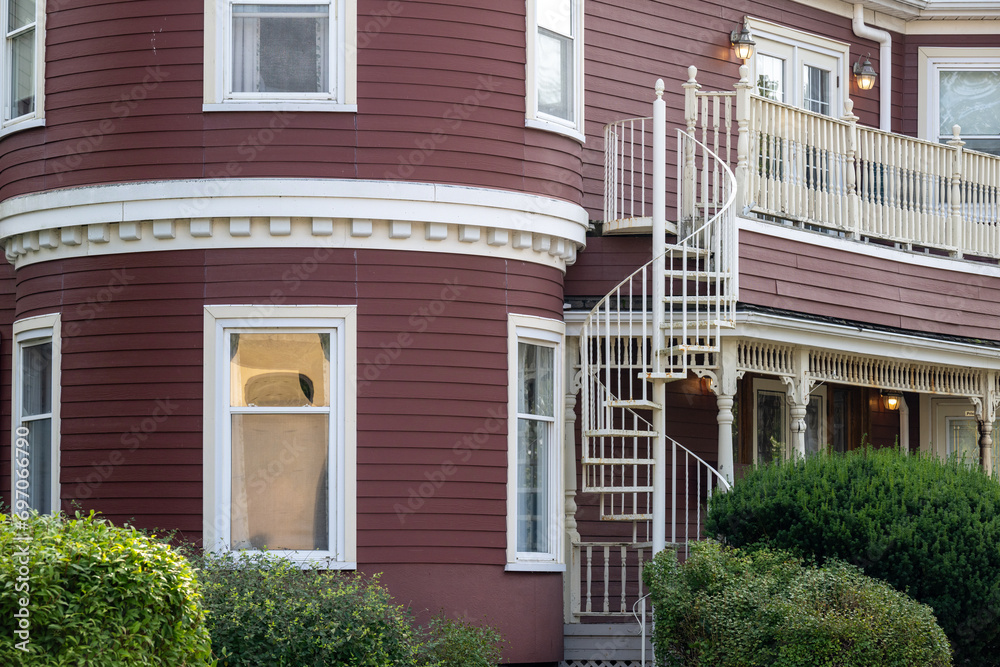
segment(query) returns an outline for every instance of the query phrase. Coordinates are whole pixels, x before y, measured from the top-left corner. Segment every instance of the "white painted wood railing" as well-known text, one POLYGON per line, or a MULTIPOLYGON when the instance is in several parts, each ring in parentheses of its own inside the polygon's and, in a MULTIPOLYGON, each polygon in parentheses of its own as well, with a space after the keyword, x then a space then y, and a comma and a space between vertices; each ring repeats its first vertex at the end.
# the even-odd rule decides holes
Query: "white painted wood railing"
MULTIPOLYGON (((639 535, 634 535, 634 542, 574 542, 570 572, 571 584, 576 590, 571 591, 571 598, 576 604, 573 612, 575 616, 623 616, 632 614, 633 605, 645 592, 641 577, 644 565, 653 555, 651 542, 639 541, 639 535)), ((668 449, 668 477, 670 488, 666 504, 669 545, 684 559, 690 554, 690 542, 703 539, 703 526, 708 503, 714 492, 729 490, 730 484, 714 468, 698 456, 671 438, 666 438, 668 449)), ((603 472, 614 475, 612 466, 608 465, 603 472)))
POLYGON ((647 592, 642 579, 643 567, 651 559, 652 545, 648 542, 575 542, 573 546, 573 562, 570 567, 573 581, 579 584, 578 606, 573 611, 575 616, 624 616, 632 614, 632 606, 647 592))
POLYGON ((652 141, 652 117, 622 120, 605 126, 605 174, 604 221, 644 218, 651 216, 651 201, 652 190, 645 180, 651 175, 652 141))
MULTIPOLYGON (((863 240, 874 240, 906 249, 964 257, 1000 259, 1000 157, 966 150, 957 125, 951 141, 941 144, 860 126, 848 99, 842 119, 829 117, 751 94, 753 88, 744 65, 734 91, 700 91, 695 67, 689 68, 689 79, 685 86, 685 128, 735 169, 737 182, 737 209, 768 219, 863 240)), ((606 219, 643 214, 649 188, 632 188, 647 182, 649 161, 638 147, 649 134, 640 132, 641 140, 630 139, 633 128, 624 125, 611 131, 608 147, 610 151, 606 197, 606 219)), ((679 196, 692 191, 691 172, 684 174, 679 196)))

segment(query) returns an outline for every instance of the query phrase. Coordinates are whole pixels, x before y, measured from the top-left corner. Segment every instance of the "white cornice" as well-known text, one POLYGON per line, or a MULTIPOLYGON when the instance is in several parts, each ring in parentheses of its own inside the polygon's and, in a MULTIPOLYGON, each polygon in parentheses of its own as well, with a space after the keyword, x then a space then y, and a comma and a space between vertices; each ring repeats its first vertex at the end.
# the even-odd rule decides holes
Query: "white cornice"
POLYGON ((62 189, 12 198, 0 203, 0 240, 14 266, 76 256, 166 250, 241 247, 345 247, 411 250, 507 257, 565 268, 585 244, 587 213, 582 207, 554 198, 498 190, 435 184, 379 181, 296 179, 229 179, 156 181, 62 189))
POLYGON ((1000 348, 984 346, 899 332, 893 332, 868 327, 816 321, 768 313, 752 312, 738 312, 736 316, 736 328, 726 335, 798 345, 823 350, 833 350, 889 359, 899 359, 930 364, 983 369, 1000 369, 1000 348))
POLYGON ((954 21, 963 25, 986 24, 973 32, 986 34, 990 21, 1000 19, 1000 1, 952 0, 862 0, 857 3, 840 0, 794 0, 802 4, 843 17, 852 17, 854 4, 862 4, 868 11, 865 22, 880 28, 904 34, 933 34, 935 23, 946 32, 944 24, 954 21))

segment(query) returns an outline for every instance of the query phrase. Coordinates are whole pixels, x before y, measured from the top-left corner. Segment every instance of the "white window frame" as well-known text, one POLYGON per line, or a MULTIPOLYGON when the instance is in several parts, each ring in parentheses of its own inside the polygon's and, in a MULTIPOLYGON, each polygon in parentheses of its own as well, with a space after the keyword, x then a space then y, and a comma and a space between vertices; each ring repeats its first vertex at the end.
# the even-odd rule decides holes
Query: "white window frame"
POLYGON ((573 12, 572 25, 574 79, 573 84, 573 122, 539 111, 538 104, 536 67, 538 46, 538 25, 537 14, 539 7, 539 0, 526 0, 527 31, 526 36, 526 127, 544 130, 566 135, 585 144, 584 105, 584 0, 571 0, 573 12))
POLYGON ((935 143, 939 142, 940 106, 940 71, 964 70, 971 71, 979 70, 1000 71, 1000 48, 919 47, 918 52, 918 137, 935 143))
POLYGON ((357 0, 205 0, 205 45, 204 98, 203 111, 305 111, 357 112, 357 0), (321 4, 329 6, 331 44, 329 70, 333 93, 231 93, 232 51, 232 8, 234 4, 298 5, 305 4, 321 4))
MULTIPOLYGON (((752 403, 753 426, 751 435, 753 446, 752 456, 754 465, 759 464, 759 444, 757 439, 758 429, 758 392, 762 390, 781 394, 783 398, 783 410, 784 434, 782 442, 783 448, 781 455, 786 460, 790 459, 792 452, 792 437, 790 411, 790 401, 788 393, 788 387, 784 382, 774 379, 754 377, 752 385, 753 398, 752 403)), ((814 397, 822 398, 823 406, 818 416, 820 422, 818 447, 822 449, 827 443, 822 442, 828 431, 827 415, 828 403, 827 387, 821 384, 810 391, 810 406, 814 397)))
POLYGON ((564 572, 565 568, 563 552, 564 537, 563 496, 563 431, 565 402, 563 394, 563 377, 565 326, 561 321, 531 316, 509 314, 508 325, 508 453, 506 571, 564 572), (551 514, 549 550, 545 552, 517 552, 518 492, 517 488, 518 454, 518 346, 519 342, 553 348, 553 371, 554 413, 550 433, 548 484, 548 507, 551 514))
POLYGON ((50 481, 50 506, 54 512, 61 509, 61 490, 59 480, 60 465, 61 360, 61 317, 58 313, 28 318, 14 322, 12 330, 13 336, 11 441, 11 504, 16 510, 16 481, 18 477, 18 470, 16 452, 17 429, 21 424, 20 417, 22 409, 22 348, 32 345, 51 341, 51 383, 52 395, 50 400, 51 408, 51 455, 52 467, 50 481))
POLYGON ((204 362, 203 537, 205 548, 219 552, 230 551, 231 521, 231 452, 229 408, 229 359, 223 352, 226 348, 226 337, 230 332, 251 330, 270 331, 277 329, 323 329, 331 331, 331 354, 337 354, 337 375, 331 378, 331 473, 329 477, 329 550, 322 551, 268 550, 267 555, 287 558, 305 567, 328 569, 357 569, 357 527, 356 456, 357 306, 287 306, 211 305, 204 307, 204 362))
POLYGON ((844 114, 845 89, 849 81, 850 44, 748 16, 747 21, 756 44, 754 56, 747 61, 750 71, 750 79, 756 93, 756 54, 783 56, 791 49, 791 59, 786 84, 788 94, 783 102, 804 109, 802 71, 804 64, 818 64, 810 61, 814 54, 837 60, 833 74, 836 78, 831 83, 830 117, 838 118, 844 114))
POLYGON ((35 0, 35 22, 30 26, 25 26, 20 33, 30 29, 34 31, 34 111, 15 117, 8 117, 11 103, 11 69, 13 62, 10 43, 7 38, 10 0, 0 0, 0 34, 4 35, 3 55, 0 59, 4 66, 0 78, 0 102, 3 106, 0 116, 0 137, 10 133, 44 125, 44 121, 45 29, 45 0, 35 0))

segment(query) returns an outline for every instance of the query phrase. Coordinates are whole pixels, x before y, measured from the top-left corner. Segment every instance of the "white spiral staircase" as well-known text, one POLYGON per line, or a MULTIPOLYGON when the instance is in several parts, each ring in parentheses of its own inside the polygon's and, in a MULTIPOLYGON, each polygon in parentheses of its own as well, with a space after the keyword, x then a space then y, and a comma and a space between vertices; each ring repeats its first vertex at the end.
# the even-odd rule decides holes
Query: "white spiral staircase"
POLYGON ((633 522, 633 542, 651 541, 654 554, 669 543, 680 545, 700 536, 702 502, 716 487, 729 488, 727 480, 698 456, 666 435, 665 384, 717 368, 722 328, 733 328, 737 293, 737 256, 735 219, 736 179, 728 167, 713 151, 685 131, 678 131, 677 242, 667 243, 666 200, 666 128, 662 81, 658 81, 653 118, 618 122, 607 127, 606 168, 609 195, 622 200, 634 195, 639 181, 642 198, 646 193, 646 139, 652 134, 652 260, 628 277, 598 303, 584 322, 581 333, 582 397, 582 491, 600 494, 601 520, 633 522), (641 150, 634 141, 637 124, 641 129, 641 150))

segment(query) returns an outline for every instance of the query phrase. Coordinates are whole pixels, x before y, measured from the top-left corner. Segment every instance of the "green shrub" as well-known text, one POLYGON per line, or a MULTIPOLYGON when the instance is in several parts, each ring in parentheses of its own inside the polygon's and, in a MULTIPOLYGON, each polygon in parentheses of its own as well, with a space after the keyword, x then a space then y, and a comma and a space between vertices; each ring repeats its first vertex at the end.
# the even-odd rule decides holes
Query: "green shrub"
POLYGON ((731 492, 713 496, 706 522, 706 533, 719 536, 727 545, 740 547, 762 542, 817 559, 837 558, 861 567, 865 573, 883 580, 932 608, 952 643, 957 664, 999 665, 1000 657, 1000 485, 975 468, 927 457, 902 455, 893 450, 864 449, 844 455, 819 456, 797 461, 758 467, 737 483, 731 492))
POLYGON ((421 649, 421 664, 430 667, 494 667, 500 662, 502 655, 500 634, 490 626, 478 626, 462 621, 449 619, 439 616, 431 620, 426 631, 427 635, 426 643, 421 649))
POLYGON ((129 528, 117 527, 92 514, 73 518, 33 515, 23 522, 0 514, 0 616, 4 628, 0 636, 0 664, 38 666, 73 665, 110 667, 142 665, 188 666, 213 664, 197 582, 190 564, 167 545, 129 528), (16 635, 21 619, 28 623, 27 654, 17 646, 25 637, 16 635), (25 599, 28 618, 17 619, 25 599))
POLYGON ((389 593, 376 579, 350 573, 304 570, 290 561, 243 552, 237 556, 205 554, 199 561, 213 649, 222 666, 302 667, 308 665, 343 665, 375 667, 415 664, 420 641, 405 610, 392 603, 389 593))
POLYGON ((651 591, 655 619, 653 640, 656 654, 663 664, 690 667, 797 667, 801 666, 876 667, 942 666, 951 664, 948 642, 929 607, 918 603, 883 582, 864 576, 858 569, 832 559, 823 566, 807 566, 789 553, 763 548, 748 552, 722 548, 717 542, 694 543, 691 557, 681 566, 672 550, 662 551, 644 571, 644 578, 651 591))

